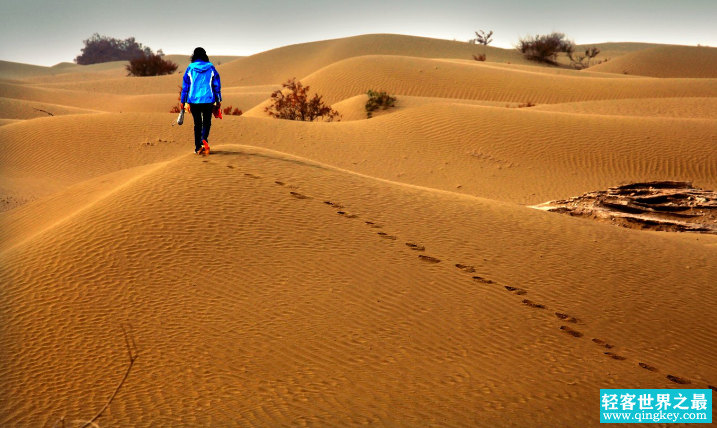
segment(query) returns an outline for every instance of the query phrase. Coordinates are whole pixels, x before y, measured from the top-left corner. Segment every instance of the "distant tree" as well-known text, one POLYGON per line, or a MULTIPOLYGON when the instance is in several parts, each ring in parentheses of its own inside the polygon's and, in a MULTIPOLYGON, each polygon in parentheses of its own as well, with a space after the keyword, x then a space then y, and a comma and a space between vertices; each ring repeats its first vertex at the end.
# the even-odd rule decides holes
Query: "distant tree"
POLYGON ((148 47, 136 42, 134 36, 123 40, 100 35, 96 33, 88 39, 84 40, 85 47, 81 49, 82 53, 75 58, 74 62, 81 65, 86 65, 114 61, 128 61, 141 56, 147 56, 152 54, 152 50, 148 47))
POLYGON ((574 49, 574 43, 566 38, 565 34, 556 32, 546 35, 542 35, 530 36, 520 39, 516 49, 523 53, 526 58, 534 61, 557 65, 557 57, 559 53, 565 53, 572 56, 574 49))
POLYGON ((130 60, 130 64, 125 67, 128 72, 128 75, 139 76, 155 76, 172 74, 177 70, 178 66, 177 64, 171 61, 163 59, 164 54, 160 48, 157 54, 151 53, 147 55, 143 55, 130 60))
POLYGON ((571 61, 571 66, 578 70, 587 68, 591 66, 591 61, 602 51, 596 47, 590 47, 585 49, 584 55, 575 53, 571 51, 567 52, 568 56, 571 61))
POLYGON ((475 32, 476 36, 476 38, 469 40, 469 43, 476 44, 489 45, 492 41, 492 39, 493 31, 489 31, 488 35, 482 30, 477 31, 479 32, 475 32))
POLYGON ((265 108, 265 112, 270 116, 281 119, 303 121, 313 121, 321 118, 326 122, 331 122, 336 117, 340 117, 340 114, 329 106, 325 105, 320 95, 316 94, 311 98, 308 97, 309 86, 304 86, 293 77, 281 86, 289 91, 285 94, 283 90, 278 90, 271 94, 271 104, 265 108))

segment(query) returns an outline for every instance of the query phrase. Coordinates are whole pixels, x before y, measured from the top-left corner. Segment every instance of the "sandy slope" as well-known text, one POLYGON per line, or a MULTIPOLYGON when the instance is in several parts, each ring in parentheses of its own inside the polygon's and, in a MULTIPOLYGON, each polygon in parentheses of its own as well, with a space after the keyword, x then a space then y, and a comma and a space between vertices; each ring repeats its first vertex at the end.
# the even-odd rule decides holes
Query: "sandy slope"
POLYGON ((681 180, 717 190, 717 78, 679 78, 703 73, 702 58, 686 47, 607 43, 601 47, 633 65, 648 57, 656 77, 679 55, 694 55, 667 79, 530 65, 512 51, 490 48, 485 64, 469 60, 476 45, 404 36, 372 35, 290 46, 221 64, 225 103, 252 112, 213 123, 210 157, 192 155, 192 123, 172 127, 179 75, 144 79, 108 76, 121 70, 121 64, 43 67, 0 62, 0 411, 0 426, 52 426, 63 415, 69 421, 90 417, 106 402, 126 368, 127 360, 120 324, 129 322, 141 354, 128 378, 99 426, 474 426, 598 427, 596 393, 604 387, 680 388, 668 375, 684 379, 689 388, 717 387, 716 315, 717 236, 641 232, 526 207, 634 181, 681 180), (339 123, 302 123, 266 118, 261 105, 282 80, 297 75, 345 116, 339 123), (397 106, 366 121, 364 107, 367 89, 386 90, 398 97, 397 106), (58 113, 35 118, 35 108, 58 113), (538 107, 508 108, 529 100, 538 107))
POLYGON ((535 110, 585 114, 636 116, 646 116, 651 117, 713 119, 717 118, 717 97, 706 98, 675 98, 610 100, 555 104, 536 106, 535 110))
POLYGON ((99 111, 66 106, 62 105, 5 98, 0 98, 0 118, 5 119, 26 120, 53 115, 85 114, 98 113, 99 111))
POLYGON ((716 268, 707 262, 717 254, 701 246, 483 200, 392 185, 284 155, 242 147, 224 147, 205 163, 189 154, 125 186, 57 226, 1 254, 3 277, 9 279, 3 307, 2 390, 18 403, 2 420, 49 426, 59 415, 76 420, 100 406, 125 364, 118 323, 130 322, 141 352, 137 367, 106 418, 123 425, 225 424, 238 421, 250 425, 342 425, 366 422, 382 425, 431 423, 440 426, 523 426, 528 421, 566 427, 589 412, 590 403, 583 399, 602 385, 634 384, 644 387, 671 387, 666 373, 691 379, 697 387, 717 376, 714 351, 706 353, 703 343, 715 342, 714 331, 698 327, 714 321, 715 292, 700 286, 717 280, 716 268), (680 296, 654 291, 670 288, 685 275, 675 265, 688 266, 693 280, 682 284, 680 296), (352 218, 340 215, 323 201, 341 203, 352 218), (554 311, 579 318, 577 325, 558 320, 554 311), (566 270, 564 260, 569 256, 585 261, 566 270), (593 337, 615 345, 610 351, 590 341, 593 337), (502 286, 518 286, 528 293, 519 297, 502 286), (475 274, 456 269, 455 263, 475 266, 475 274), (561 325, 584 334, 580 339, 565 333, 561 325), (548 307, 544 310, 520 303, 525 299, 548 307), (426 246, 423 252, 412 251, 405 242, 426 246), (470 279, 477 274, 496 283, 488 284, 470 279), (657 368, 657 373, 639 368, 640 361, 657 368), (47 290, 46 280, 63 277, 47 290), (615 361, 605 351, 627 359, 615 361))
POLYGON ((717 78, 717 48, 684 46, 660 46, 654 48, 635 52, 595 66, 589 69, 593 72, 620 73, 632 75, 666 78, 676 77, 685 78, 717 78))

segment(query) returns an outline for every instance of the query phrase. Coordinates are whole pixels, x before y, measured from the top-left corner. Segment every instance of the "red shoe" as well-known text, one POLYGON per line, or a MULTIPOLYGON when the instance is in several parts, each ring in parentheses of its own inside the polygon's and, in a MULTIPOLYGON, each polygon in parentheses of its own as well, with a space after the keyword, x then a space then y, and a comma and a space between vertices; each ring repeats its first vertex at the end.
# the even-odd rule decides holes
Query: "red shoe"
POLYGON ((210 148, 207 141, 206 140, 202 140, 204 150, 203 153, 205 155, 209 155, 210 151, 210 148))

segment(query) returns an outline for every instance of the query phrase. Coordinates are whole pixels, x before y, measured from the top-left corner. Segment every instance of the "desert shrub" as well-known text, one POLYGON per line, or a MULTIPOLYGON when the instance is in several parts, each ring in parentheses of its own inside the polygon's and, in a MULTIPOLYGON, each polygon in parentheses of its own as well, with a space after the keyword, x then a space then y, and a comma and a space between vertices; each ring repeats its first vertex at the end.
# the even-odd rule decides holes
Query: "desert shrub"
POLYGON ((170 109, 170 113, 179 113, 181 110, 181 104, 177 104, 170 109))
POLYGON ((516 47, 527 59, 548 64, 557 65, 557 57, 559 53, 566 53, 570 55, 574 52, 574 46, 573 42, 567 39, 564 33, 553 32, 547 35, 537 35, 519 39, 518 45, 516 47))
POLYGON ((374 111, 380 108, 386 110, 391 107, 395 107, 396 98, 390 95, 386 92, 377 92, 372 90, 368 90, 367 94, 369 98, 365 105, 365 109, 367 113, 367 118, 371 118, 374 111))
POLYGON ((125 67, 128 72, 128 75, 139 76, 155 76, 172 74, 177 70, 178 66, 177 64, 171 61, 163 59, 164 55, 161 50, 156 54, 151 53, 148 55, 144 55, 130 60, 130 64, 125 67))
POLYGON ((233 108, 233 106, 229 106, 224 108, 223 109, 223 114, 226 115, 232 115, 241 116, 243 113, 243 111, 237 108, 233 108))
POLYGON ((586 48, 584 54, 579 54, 572 51, 567 52, 569 58, 571 62, 572 67, 578 70, 585 69, 591 66, 591 61, 602 51, 596 47, 590 47, 586 48))
POLYGON ((96 33, 89 38, 83 41, 85 47, 81 49, 82 53, 75 58, 74 62, 81 65, 86 65, 114 61, 127 61, 135 58, 152 54, 152 50, 135 41, 133 37, 122 40, 100 35, 96 33))
POLYGON ((475 32, 476 38, 469 40, 469 43, 476 44, 489 45, 492 41, 492 39, 493 31, 489 31, 488 35, 482 30, 478 30, 480 31, 475 32))
POLYGON ((331 122, 336 116, 340 118, 340 114, 329 106, 325 105, 320 95, 316 94, 310 99, 308 93, 310 86, 304 86, 294 78, 281 85, 285 90, 280 89, 271 94, 271 104, 263 109, 269 116, 281 119, 303 121, 314 121, 321 118, 326 122, 331 122))
POLYGON ((477 61, 485 61, 486 59, 486 54, 477 54, 479 55, 473 54, 473 59, 477 61))

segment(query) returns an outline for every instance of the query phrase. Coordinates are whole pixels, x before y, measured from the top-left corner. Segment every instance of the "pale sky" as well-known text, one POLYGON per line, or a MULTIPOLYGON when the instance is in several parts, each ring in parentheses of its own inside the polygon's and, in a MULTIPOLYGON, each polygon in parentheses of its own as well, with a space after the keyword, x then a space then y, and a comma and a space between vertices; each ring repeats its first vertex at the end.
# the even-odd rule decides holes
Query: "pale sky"
POLYGON ((201 1, 177 0, 0 0, 0 60, 46 65, 72 61, 83 46, 82 41, 96 33, 122 39, 132 36, 139 42, 155 50, 162 49, 167 54, 189 54, 197 46, 203 46, 210 55, 249 55, 285 45, 371 33, 393 33, 464 41, 473 37, 475 30, 494 30, 493 46, 510 48, 522 36, 560 31, 579 44, 610 42, 641 42, 717 46, 717 0, 512 0, 492 1, 470 0, 419 0, 407 1, 373 0, 350 1, 334 0, 310 0, 303 2, 272 0, 217 0, 201 1))

